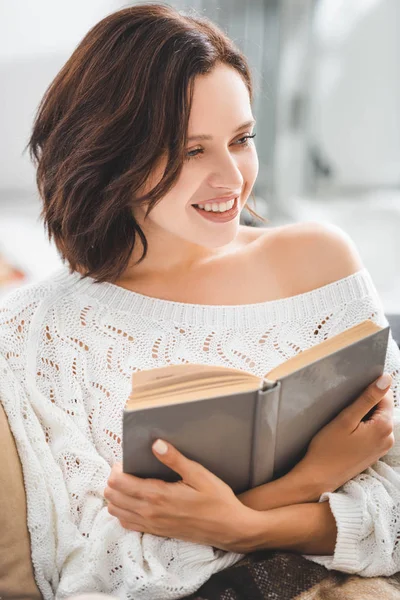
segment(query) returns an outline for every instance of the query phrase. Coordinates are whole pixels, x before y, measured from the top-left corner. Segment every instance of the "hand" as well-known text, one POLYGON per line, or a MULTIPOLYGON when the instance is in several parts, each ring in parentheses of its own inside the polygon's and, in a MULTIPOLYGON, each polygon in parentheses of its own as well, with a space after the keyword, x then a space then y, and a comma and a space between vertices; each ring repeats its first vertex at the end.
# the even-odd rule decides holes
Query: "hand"
POLYGON ((387 453, 393 445, 394 441, 393 430, 393 395, 390 389, 391 379, 389 374, 385 389, 378 388, 375 381, 350 406, 346 408, 333 420, 316 434, 309 445, 306 455, 292 470, 293 474, 306 478, 309 482, 314 482, 321 493, 335 490, 370 466, 387 453), (375 408, 374 412, 369 416, 370 411, 375 408), (370 417, 363 420, 366 416, 370 417))
POLYGON ((123 527, 130 530, 205 544, 224 550, 239 552, 246 546, 246 523, 252 522, 252 510, 242 504, 229 486, 197 462, 189 460, 171 445, 164 442, 168 451, 164 454, 157 453, 153 444, 153 453, 160 461, 171 468, 182 477, 181 481, 170 483, 155 479, 144 479, 122 472, 122 466, 120 462, 113 466, 104 495, 108 503, 108 510, 111 515, 117 517, 123 527))

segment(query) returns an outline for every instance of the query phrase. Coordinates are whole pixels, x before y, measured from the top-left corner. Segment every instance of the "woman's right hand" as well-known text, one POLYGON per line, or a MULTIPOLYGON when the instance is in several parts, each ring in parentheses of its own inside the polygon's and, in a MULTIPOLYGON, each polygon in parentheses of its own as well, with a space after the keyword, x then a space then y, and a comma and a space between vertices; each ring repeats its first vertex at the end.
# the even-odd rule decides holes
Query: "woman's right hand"
POLYGON ((393 395, 390 389, 391 381, 390 374, 385 374, 369 386, 356 400, 316 434, 310 443, 305 456, 294 468, 291 473, 295 472, 311 484, 315 484, 316 488, 321 493, 334 491, 338 488, 373 464, 388 452, 394 443, 393 428, 393 395), (373 408, 374 410, 367 420, 363 420, 373 408), (383 390, 376 384, 381 382, 383 390))

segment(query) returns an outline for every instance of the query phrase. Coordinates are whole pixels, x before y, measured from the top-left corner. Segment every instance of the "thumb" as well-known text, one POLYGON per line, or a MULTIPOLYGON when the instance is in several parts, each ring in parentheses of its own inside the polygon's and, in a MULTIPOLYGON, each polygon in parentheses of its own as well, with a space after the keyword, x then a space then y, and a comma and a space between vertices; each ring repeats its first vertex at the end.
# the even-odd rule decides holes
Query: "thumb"
POLYGON ((367 387, 363 393, 349 406, 342 411, 342 415, 355 427, 372 412, 381 401, 391 384, 392 379, 389 373, 384 373, 381 377, 367 387))
POLYGON ((153 452, 157 459, 164 464, 180 475, 185 483, 196 489, 200 489, 204 483, 212 474, 200 464, 194 461, 189 459, 179 452, 175 447, 161 439, 157 439, 154 443, 152 447, 153 452))

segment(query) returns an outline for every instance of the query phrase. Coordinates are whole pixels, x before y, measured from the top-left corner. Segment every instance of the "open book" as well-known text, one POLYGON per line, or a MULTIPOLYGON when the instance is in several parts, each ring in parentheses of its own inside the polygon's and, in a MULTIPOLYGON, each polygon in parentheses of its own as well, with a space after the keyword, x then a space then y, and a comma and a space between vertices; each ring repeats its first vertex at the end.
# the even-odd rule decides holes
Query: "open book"
POLYGON ((390 327, 382 328, 367 320, 298 354, 270 371, 262 378, 241 370, 209 365, 190 364, 174 365, 132 373, 132 390, 123 412, 123 471, 137 476, 176 481, 180 476, 157 460, 151 449, 152 444, 158 437, 168 441, 187 457, 200 463, 231 486, 235 493, 239 493, 280 476, 292 468, 303 456, 311 439, 317 432, 363 392, 365 388, 383 373, 390 327))

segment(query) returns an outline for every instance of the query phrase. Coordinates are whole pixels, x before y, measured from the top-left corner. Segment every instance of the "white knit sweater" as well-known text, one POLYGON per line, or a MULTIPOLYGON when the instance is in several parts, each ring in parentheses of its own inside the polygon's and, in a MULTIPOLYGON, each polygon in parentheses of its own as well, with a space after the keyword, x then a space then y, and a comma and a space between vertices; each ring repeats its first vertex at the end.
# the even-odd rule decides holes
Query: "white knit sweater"
MULTIPOLYGON (((108 283, 96 284, 93 279, 81 280, 77 273, 69 274, 66 265, 46 280, 14 290, 0 304, 0 395, 22 460, 27 497, 28 518, 36 580, 45 599, 64 599, 79 592, 100 591, 125 599, 165 600, 185 597, 199 588, 211 575, 237 562, 243 555, 216 551, 212 547, 125 530, 108 512, 103 495, 112 464, 121 460, 122 409, 129 394, 132 371, 186 362, 220 365, 248 370, 259 377, 293 355, 368 318, 382 325, 387 324, 377 292, 366 269, 326 286, 293 297, 249 305, 227 306, 203 306, 151 298, 108 283)), ((334 557, 308 557, 329 567, 368 576, 392 574, 400 569, 400 443, 396 444, 385 458, 335 492, 327 495, 338 525, 338 538, 334 557)), ((400 352, 391 338, 386 367, 393 376, 396 405, 400 404, 400 352)), ((400 419, 395 434, 400 439, 400 419)))

